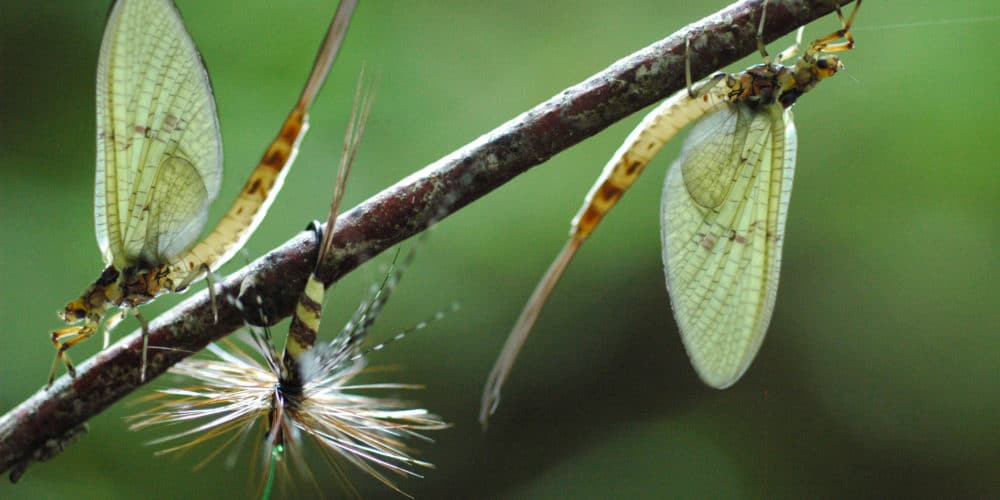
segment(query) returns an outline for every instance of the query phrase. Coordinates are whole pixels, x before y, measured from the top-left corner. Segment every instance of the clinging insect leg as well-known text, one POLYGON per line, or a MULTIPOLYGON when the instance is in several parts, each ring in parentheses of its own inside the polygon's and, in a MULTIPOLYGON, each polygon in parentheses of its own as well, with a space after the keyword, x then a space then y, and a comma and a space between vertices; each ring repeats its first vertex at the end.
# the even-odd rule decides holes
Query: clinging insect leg
POLYGON ((816 40, 810 44, 809 51, 813 53, 818 52, 838 52, 852 49, 854 45, 854 40, 850 30, 855 18, 856 13, 861 4, 861 0, 857 0, 853 9, 849 17, 845 20, 839 5, 835 4, 837 13, 843 28, 816 40), (830 43, 843 38, 845 41, 837 43, 830 43))
POLYGON ((202 263, 197 266, 198 272, 190 272, 185 277, 174 289, 176 291, 182 291, 192 284, 193 281, 203 273, 207 283, 210 300, 210 304, 213 314, 213 321, 218 322, 218 312, 217 297, 215 289, 215 285, 218 283, 210 266, 206 263, 202 263))
POLYGON ((110 339, 110 331, 122 321, 127 316, 127 310, 123 309, 120 309, 113 314, 105 321, 104 328, 104 337, 102 349, 106 349, 108 347, 110 339))
POLYGON ((798 28, 795 43, 777 55, 775 59, 775 63, 779 64, 795 56, 798 52, 801 45, 804 28, 805 26, 798 28))
POLYGON ((727 74, 721 72, 715 73, 705 80, 700 82, 695 86, 692 82, 690 47, 691 40, 686 38, 685 51, 685 72, 688 96, 692 99, 700 97, 717 83, 720 79, 724 78, 727 74))
POLYGON ((217 296, 215 290, 216 281, 212 271, 208 265, 203 263, 200 267, 205 274, 205 278, 207 283, 207 287, 209 294, 211 308, 213 315, 213 320, 216 324, 218 321, 218 313, 217 296))
POLYGON ((690 38, 685 38, 685 73, 687 86, 687 90, 689 97, 693 99, 697 97, 693 89, 690 59, 690 47, 691 43, 690 38))
MULTIPOLYGON (((762 56, 766 64, 771 64, 770 57, 767 51, 764 41, 763 33, 766 16, 766 11, 769 0, 765 0, 762 5, 761 17, 758 25, 758 29, 756 35, 758 50, 762 56)), ((798 29, 795 44, 779 53, 775 58, 774 62, 779 64, 793 57, 798 53, 801 43, 804 30, 804 26, 798 29)), ((840 20, 844 21, 842 15, 840 20)), ((839 14, 839 4, 837 8, 839 14)))
POLYGON ((54 380, 59 361, 62 361, 71 377, 75 377, 76 373, 75 369, 66 352, 71 347, 89 338, 97 328, 85 326, 74 326, 51 332, 51 339, 57 351, 50 373, 49 380, 47 386, 51 386, 54 380))
POLYGON ((849 32, 850 28, 853 24, 857 10, 862 2, 862 0, 856 0, 854 9, 852 11, 848 19, 845 21, 842 11, 838 3, 834 4, 839 19, 842 25, 841 31, 851 44, 853 45, 853 38, 849 32))
POLYGON ((759 51, 766 64, 770 64, 770 58, 765 46, 763 34, 764 24, 765 26, 767 6, 770 0, 764 0, 761 7, 761 14, 756 35, 756 39, 759 51))
POLYGON ((49 378, 46 387, 51 387, 54 381, 55 375, 60 361, 61 359, 67 368, 67 372, 72 376, 70 377, 75 377, 75 368, 71 369, 72 365, 67 356, 66 358, 63 353, 58 352, 54 359, 52 365, 49 378))
POLYGON ((141 327, 142 343, 140 377, 140 383, 145 382, 147 365, 148 340, 149 334, 149 326, 146 320, 136 308, 130 310, 139 322, 141 327))

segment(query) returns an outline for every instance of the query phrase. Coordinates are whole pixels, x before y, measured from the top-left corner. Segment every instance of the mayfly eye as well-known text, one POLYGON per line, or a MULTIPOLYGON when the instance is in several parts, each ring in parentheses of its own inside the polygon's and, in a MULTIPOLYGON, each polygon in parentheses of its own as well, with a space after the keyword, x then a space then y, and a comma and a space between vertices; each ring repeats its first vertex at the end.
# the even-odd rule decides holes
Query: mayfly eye
POLYGON ((835 55, 825 55, 818 58, 816 62, 816 68, 823 70, 827 70, 833 72, 837 71, 843 68, 843 65, 839 57, 835 55))
POLYGON ((86 314, 84 310, 78 307, 70 305, 66 307, 62 314, 65 321, 70 322, 74 322, 83 319, 86 314))

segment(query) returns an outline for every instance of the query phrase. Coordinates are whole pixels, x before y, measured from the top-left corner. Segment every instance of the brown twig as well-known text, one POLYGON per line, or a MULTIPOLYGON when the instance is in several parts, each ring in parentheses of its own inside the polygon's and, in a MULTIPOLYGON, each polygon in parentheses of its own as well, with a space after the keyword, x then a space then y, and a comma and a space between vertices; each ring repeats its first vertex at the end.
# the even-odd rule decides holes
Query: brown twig
MULTIPOLYGON (((755 35, 762 0, 740 1, 612 64, 607 69, 562 92, 367 200, 340 218, 335 237, 335 251, 323 267, 324 281, 332 282, 378 253, 412 236, 519 175, 629 115, 685 87, 685 40, 691 39, 691 67, 694 78, 700 78, 757 50, 755 35)), ((50 459, 84 431, 87 420, 139 387, 141 340, 138 330, 78 366, 75 380, 63 375, 49 390, 42 389, 0 419, 0 471, 11 470, 10 478, 15 482, 31 462, 50 459)), ((289 315, 315 259, 316 243, 311 233, 303 233, 225 279, 223 296, 236 296, 243 287, 241 300, 250 317, 256 317, 254 296, 266 297, 264 316, 274 321, 289 315)), ((207 292, 202 291, 150 322, 150 355, 147 381, 166 371, 170 366, 244 325, 244 316, 234 304, 220 304, 218 321, 214 322, 207 292)), ((833 11, 833 3, 822 0, 770 0, 763 37, 768 42, 833 11)))

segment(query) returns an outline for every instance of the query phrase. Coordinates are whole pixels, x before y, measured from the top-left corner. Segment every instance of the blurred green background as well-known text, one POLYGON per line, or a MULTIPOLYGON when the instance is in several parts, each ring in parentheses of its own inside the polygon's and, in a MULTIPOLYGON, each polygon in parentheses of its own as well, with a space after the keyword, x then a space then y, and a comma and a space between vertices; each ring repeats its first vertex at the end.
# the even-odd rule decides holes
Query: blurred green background
MULTIPOLYGON (((1000 178, 996 52, 1000 5, 969 0, 949 2, 866 2, 857 19, 857 49, 844 55, 847 71, 803 98, 795 109, 799 133, 799 159, 777 304, 765 346, 744 379, 726 392, 705 388, 691 370, 676 332, 663 283, 657 214, 662 178, 679 144, 671 144, 580 253, 545 311, 521 356, 488 433, 481 433, 476 418, 482 384, 524 301, 566 237, 569 221, 606 159, 640 118, 638 114, 553 159, 444 221, 426 244, 376 328, 375 339, 384 339, 457 300, 463 308, 427 330, 373 356, 373 363, 401 366, 393 379, 428 384, 418 399, 453 423, 422 456, 437 465, 422 480, 401 480, 403 490, 422 498, 689 497, 1000 496, 1000 178)), ((312 130, 272 212, 247 247, 251 258, 263 254, 324 214, 356 78, 362 63, 381 70, 382 82, 345 203, 351 206, 613 62, 725 4, 653 0, 612 6, 603 0, 570 2, 366 2, 359 8, 340 58, 312 114, 312 130)), ((4 328, 0 361, 0 410, 5 411, 42 387, 53 353, 46 334, 60 324, 54 313, 95 278, 102 267, 92 228, 94 153, 94 73, 107 2, 64 1, 0 3, 0 147, 6 176, 0 184, 0 307, 4 328)), ((336 2, 332 1, 177 1, 212 75, 225 140, 226 180, 210 221, 222 214, 293 103, 336 2)), ((197 473, 189 470, 209 449, 179 459, 154 457, 145 442, 163 433, 129 433, 122 418, 136 411, 132 397, 91 421, 91 433, 52 462, 33 466, 18 486, 0 485, 1 497, 154 498, 243 496, 248 492, 245 468, 227 469, 220 459, 197 473)), ((327 302, 343 318, 379 274, 377 262, 348 276, 327 302)), ((397 496, 353 469, 350 478, 366 497, 397 496)), ((807 40, 840 27, 832 17, 807 27, 807 40)), ((143 310, 152 317, 181 300, 167 295, 143 310)), ((77 361, 101 348, 96 339, 72 351, 77 361)), ((341 491, 331 476, 323 484, 331 496, 341 491)), ((132 319, 115 331, 115 339, 136 327, 132 319)), ((760 60, 753 56, 729 69, 739 70, 760 60)), ((224 271, 246 262, 239 256, 224 271)))

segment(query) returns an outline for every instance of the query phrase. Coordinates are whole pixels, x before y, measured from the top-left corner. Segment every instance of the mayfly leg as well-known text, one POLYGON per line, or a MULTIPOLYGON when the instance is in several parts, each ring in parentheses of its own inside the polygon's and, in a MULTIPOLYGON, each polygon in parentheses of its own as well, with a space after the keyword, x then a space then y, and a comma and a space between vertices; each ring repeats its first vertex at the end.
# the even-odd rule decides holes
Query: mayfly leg
MULTIPOLYGON (((775 63, 780 64, 788 60, 796 55, 800 49, 804 30, 804 26, 797 29, 796 38, 794 44, 781 52, 775 57, 775 63)), ((762 41, 762 38, 758 39, 762 41)))
POLYGON ((320 324, 325 293, 325 283, 318 275, 323 263, 332 252, 336 223, 347 180, 369 117, 374 97, 374 85, 366 92, 364 86, 364 74, 363 70, 356 88, 354 104, 345 136, 342 154, 333 191, 333 196, 325 230, 321 231, 316 227, 317 233, 322 233, 319 243, 316 263, 300 296, 294 312, 282 360, 283 366, 281 383, 284 388, 293 391, 301 388, 304 382, 300 362, 302 358, 315 344, 320 324))
POLYGON ((509 336, 486 382, 480 410, 480 422, 485 429, 489 417, 496 409, 500 400, 500 391, 512 368, 518 354, 546 302, 574 255, 604 217, 639 176, 647 164, 676 133, 719 104, 721 99, 710 92, 726 74, 719 73, 696 85, 691 85, 690 62, 688 57, 686 63, 689 92, 680 92, 669 98, 648 114, 630 134, 605 166, 600 176, 586 196, 582 206, 571 222, 570 238, 545 273, 527 302, 509 336))
POLYGON ((838 52, 852 49, 855 43, 852 35, 849 30, 853 24, 856 14, 863 0, 856 0, 855 5, 849 17, 845 20, 839 4, 835 4, 837 15, 842 25, 841 29, 829 34, 814 41, 810 46, 810 50, 817 52, 838 52), (841 39, 845 39, 843 42, 835 43, 830 43, 841 39))

